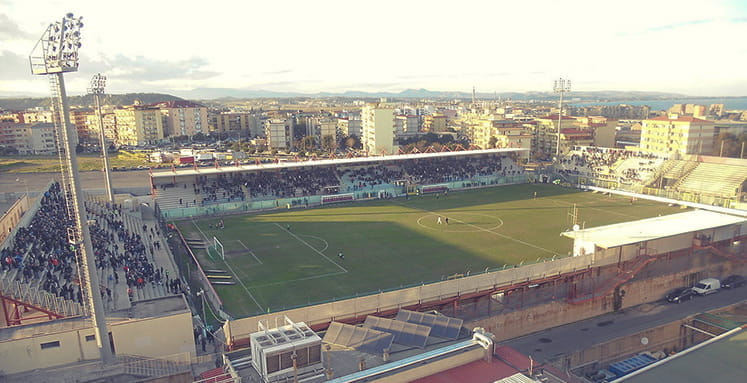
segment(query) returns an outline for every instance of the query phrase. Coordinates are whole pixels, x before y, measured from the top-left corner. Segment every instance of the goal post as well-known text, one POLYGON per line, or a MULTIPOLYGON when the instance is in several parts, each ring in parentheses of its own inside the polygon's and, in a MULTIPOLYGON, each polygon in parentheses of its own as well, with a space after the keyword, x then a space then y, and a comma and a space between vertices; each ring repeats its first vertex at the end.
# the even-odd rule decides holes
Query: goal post
POLYGON ((223 244, 214 236, 213 239, 213 248, 216 253, 221 257, 221 259, 225 261, 225 253, 223 244))

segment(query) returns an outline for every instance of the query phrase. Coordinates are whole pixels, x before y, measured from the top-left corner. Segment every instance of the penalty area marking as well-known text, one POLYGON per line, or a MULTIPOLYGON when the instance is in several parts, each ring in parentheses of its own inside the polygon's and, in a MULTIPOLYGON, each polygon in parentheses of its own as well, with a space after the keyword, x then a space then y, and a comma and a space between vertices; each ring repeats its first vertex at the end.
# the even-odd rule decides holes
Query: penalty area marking
MULTIPOLYGON (((441 225, 436 227, 432 227, 428 225, 422 223, 422 219, 429 218, 435 219, 440 215, 434 214, 429 214, 420 217, 417 221, 417 224, 422 227, 427 229, 440 231, 447 232, 476 232, 481 231, 478 225, 473 226, 478 227, 470 230, 457 230, 451 229, 449 225, 445 224, 441 224, 441 225)), ((498 220, 497 225, 484 229, 487 230, 495 230, 503 226, 504 223, 502 219, 495 217, 489 216, 484 214, 472 213, 457 213, 457 215, 465 215, 480 216, 498 220)), ((458 220, 452 217, 448 218, 467 225, 473 225, 458 220)), ((440 216, 446 217, 444 214, 440 216)))
POLYGON ((254 252, 247 247, 241 240, 237 240, 249 253, 260 265, 264 263, 256 256, 254 252))
MULTIPOLYGON (((223 262, 228 268, 235 279, 237 280, 244 290, 261 311, 264 311, 264 308, 262 307, 243 282, 241 278, 239 278, 237 273, 233 269, 227 261, 223 260, 223 262)), ((207 238, 205 234, 199 226, 194 220, 191 220, 193 224, 200 232, 207 243, 207 238)))
POLYGON ((287 230, 277 223, 273 224, 282 230, 282 231, 286 232, 302 243, 327 260, 331 263, 335 265, 341 270, 346 273, 349 271, 328 257, 323 253, 312 246, 290 230, 287 230))
POLYGON ((309 280, 327 277, 338 275, 347 274, 343 271, 337 271, 335 272, 329 273, 300 278, 269 283, 257 285, 250 286, 251 289, 255 289, 260 288, 285 284, 290 283, 309 280))

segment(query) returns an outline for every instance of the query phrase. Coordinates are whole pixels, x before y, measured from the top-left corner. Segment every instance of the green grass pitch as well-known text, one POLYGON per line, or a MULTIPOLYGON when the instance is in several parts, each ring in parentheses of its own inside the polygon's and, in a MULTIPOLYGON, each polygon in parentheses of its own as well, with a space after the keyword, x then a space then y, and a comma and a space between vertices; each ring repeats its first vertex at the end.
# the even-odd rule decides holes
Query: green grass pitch
POLYGON ((572 240, 559 235, 572 227, 569 211, 574 204, 578 207, 579 223, 592 227, 674 213, 681 209, 639 199, 632 205, 630 199, 568 189, 552 185, 522 184, 436 195, 335 205, 311 209, 278 210, 266 213, 223 217, 225 229, 215 228, 220 218, 206 218, 174 222, 186 237, 206 239, 211 246, 214 235, 223 243, 226 260, 193 248, 204 269, 224 269, 238 282, 234 286, 214 285, 224 302, 224 308, 236 318, 314 303, 440 280, 456 274, 477 273, 507 265, 535 262, 539 259, 567 256, 572 248, 572 240))

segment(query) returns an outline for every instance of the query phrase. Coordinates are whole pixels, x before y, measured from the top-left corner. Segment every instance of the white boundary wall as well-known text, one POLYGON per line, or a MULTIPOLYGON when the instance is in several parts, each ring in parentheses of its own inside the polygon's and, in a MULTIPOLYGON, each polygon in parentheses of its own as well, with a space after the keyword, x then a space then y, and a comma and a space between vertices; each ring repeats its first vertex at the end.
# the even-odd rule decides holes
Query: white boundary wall
POLYGON ((635 258, 639 254, 630 254, 621 258, 616 256, 596 259, 594 255, 568 257, 481 274, 398 290, 294 309, 228 321, 223 327, 228 341, 249 338, 250 333, 256 332, 260 321, 267 321, 272 323, 275 318, 286 316, 295 321, 304 322, 310 326, 329 322, 338 318, 356 317, 418 304, 437 301, 524 282, 586 269, 592 266, 599 267, 635 258))

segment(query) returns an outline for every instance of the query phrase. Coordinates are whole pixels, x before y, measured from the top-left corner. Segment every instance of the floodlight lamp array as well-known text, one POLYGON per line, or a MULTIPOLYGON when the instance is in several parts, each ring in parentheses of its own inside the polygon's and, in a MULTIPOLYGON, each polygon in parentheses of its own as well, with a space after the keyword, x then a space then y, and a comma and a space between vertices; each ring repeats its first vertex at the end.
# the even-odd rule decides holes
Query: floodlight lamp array
POLYGON ((99 73, 94 75, 92 79, 90 84, 89 93, 94 94, 104 94, 104 90, 106 85, 106 76, 99 73))
POLYGON ((555 93, 569 92, 571 89, 571 82, 572 81, 561 78, 557 80, 555 80, 553 89, 555 93))
POLYGON ((62 20, 49 25, 36 45, 30 56, 32 74, 46 74, 77 71, 79 63, 79 58, 78 51, 81 46, 81 35, 80 31, 83 26, 82 17, 75 17, 72 13, 68 13, 62 20))

